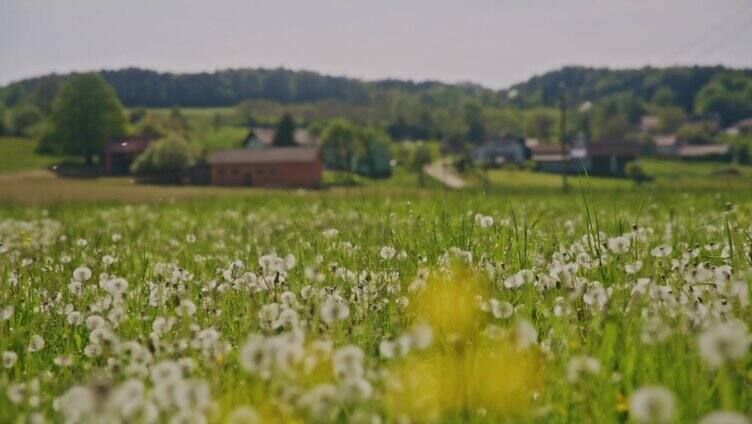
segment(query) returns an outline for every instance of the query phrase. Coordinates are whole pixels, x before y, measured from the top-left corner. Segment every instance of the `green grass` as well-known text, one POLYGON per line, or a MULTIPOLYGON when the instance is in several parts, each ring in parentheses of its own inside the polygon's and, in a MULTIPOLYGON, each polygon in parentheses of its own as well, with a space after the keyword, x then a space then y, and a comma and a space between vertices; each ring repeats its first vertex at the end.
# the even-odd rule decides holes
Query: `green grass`
POLYGON ((48 168, 54 164, 62 160, 58 157, 36 154, 37 142, 29 139, 12 137, 0 137, 0 173, 4 173, 23 170, 48 168))
MULTIPOLYGON (((518 190, 545 190, 560 189, 562 186, 562 175, 519 170, 501 170, 490 170, 487 175, 491 182, 493 188, 499 189, 518 190)), ((577 190, 582 186, 598 190, 609 190, 630 188, 635 185, 632 181, 620 178, 593 177, 577 176, 567 176, 568 185, 577 190)))
MULTIPOLYGON (((744 189, 752 187, 752 166, 733 166, 740 175, 730 175, 722 172, 732 166, 726 163, 688 162, 644 158, 640 160, 647 175, 654 180, 637 186, 631 179, 581 175, 568 177, 568 184, 578 192, 582 186, 589 190, 625 190, 648 191, 677 190, 709 190, 744 189)), ((543 191, 560 189, 562 185, 562 175, 511 169, 494 169, 487 172, 491 185, 491 189, 500 190, 524 191, 535 190, 543 191)), ((466 177, 476 186, 482 186, 482 172, 476 171, 466 177)))
MULTIPOLYGON (((388 191, 376 181, 355 189, 318 191, 237 190, 223 197, 142 205, 78 202, 32 207, 0 204, 0 310, 10 311, 8 320, 0 320, 0 352, 13 352, 18 359, 0 372, 0 422, 13 422, 35 413, 57 422, 75 412, 91 414, 74 420, 113 421, 113 414, 132 422, 128 406, 166 395, 156 408, 161 421, 183 413, 221 423, 239 406, 250 406, 267 421, 351 422, 364 415, 392 422, 404 416, 420 421, 432 417, 439 422, 635 422, 641 408, 629 407, 632 398, 648 385, 664 387, 675 400, 668 422, 693 422, 719 408, 749 414, 752 401, 749 347, 722 358, 698 347, 701 339, 713 345, 716 335, 728 330, 732 344, 749 336, 752 314, 746 302, 752 274, 751 192, 655 189, 631 191, 594 179, 600 190, 562 194, 547 180, 528 183, 550 189, 530 193, 427 190, 388 191), (247 352, 256 343, 292 350, 274 367, 247 352), (190 362, 175 379, 149 378, 149 370, 171 366, 163 361, 190 362), (74 311, 104 317, 103 331, 75 324, 74 311), (261 315, 281 306, 289 310, 287 324, 266 324, 261 315), (336 298, 350 313, 329 325, 326 309, 336 298), (92 270, 80 294, 69 282, 81 278, 75 268, 92 270), (381 343, 399 341, 402 351, 390 360, 381 343), (165 332, 151 336, 162 317, 174 322, 165 332), (429 343, 414 332, 423 324, 433 329, 429 343), (123 295, 110 284, 118 276, 129 283, 123 295), (651 252, 658 246, 671 246, 668 257, 657 257, 651 252), (119 397, 125 382, 144 388, 119 397), (39 351, 28 351, 36 335, 45 341, 39 351), (302 338, 270 339, 296 329, 302 338), (639 260, 643 266, 630 275, 625 268, 639 260), (88 396, 100 396, 98 406, 86 407, 88 396), (340 360, 354 346, 363 354, 340 360), (361 392, 347 385, 354 381, 371 389, 361 392), (582 356, 589 357, 597 365, 582 367, 582 356), (61 357, 71 358, 72 365, 57 366, 61 357), (627 247, 617 248, 621 236, 631 241, 627 247), (336 354, 327 353, 321 343, 331 343, 336 354), (270 338, 247 342, 252 333, 270 338), (651 280, 639 290, 638 279, 651 280), (316 401, 324 391, 330 401, 316 401)), ((396 179, 413 177, 399 172, 396 179)))
POLYGON ((739 171, 739 177, 745 179, 752 179, 752 166, 744 165, 733 165, 729 163, 719 162, 691 161, 667 160, 644 158, 639 160, 646 173, 659 178, 669 178, 673 179, 678 178, 691 179, 716 177, 724 171, 733 168, 739 171))

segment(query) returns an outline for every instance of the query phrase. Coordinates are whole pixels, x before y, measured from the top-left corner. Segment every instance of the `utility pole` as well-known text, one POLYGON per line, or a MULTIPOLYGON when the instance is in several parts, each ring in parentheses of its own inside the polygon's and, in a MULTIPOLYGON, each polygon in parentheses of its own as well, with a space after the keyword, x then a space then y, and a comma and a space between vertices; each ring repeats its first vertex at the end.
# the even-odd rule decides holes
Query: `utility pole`
POLYGON ((559 85, 559 105, 560 109, 559 134, 561 152, 562 168, 562 190, 566 192, 568 189, 568 178, 567 174, 569 165, 569 155, 567 150, 566 135, 566 100, 565 85, 562 81, 559 85))

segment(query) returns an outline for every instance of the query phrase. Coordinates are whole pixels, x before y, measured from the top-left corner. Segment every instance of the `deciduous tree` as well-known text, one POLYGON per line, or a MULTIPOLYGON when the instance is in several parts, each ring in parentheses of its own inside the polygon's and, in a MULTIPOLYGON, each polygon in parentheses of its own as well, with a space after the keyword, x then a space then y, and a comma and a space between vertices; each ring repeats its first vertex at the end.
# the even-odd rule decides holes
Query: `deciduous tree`
POLYGON ((61 145, 59 150, 63 153, 83 156, 88 164, 92 163, 95 156, 100 153, 105 143, 108 138, 122 135, 124 128, 124 117, 121 105, 113 88, 108 85, 99 74, 81 74, 73 77, 63 86, 53 103, 52 121, 53 127, 52 136, 61 145))

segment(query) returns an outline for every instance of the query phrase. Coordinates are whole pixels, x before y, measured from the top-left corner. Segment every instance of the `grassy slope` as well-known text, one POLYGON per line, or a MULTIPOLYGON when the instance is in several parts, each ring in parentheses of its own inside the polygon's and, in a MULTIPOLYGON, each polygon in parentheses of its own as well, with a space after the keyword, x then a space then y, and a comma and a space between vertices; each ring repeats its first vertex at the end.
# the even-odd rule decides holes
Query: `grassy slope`
POLYGON ((60 158, 44 155, 36 154, 37 142, 32 140, 22 138, 10 137, 0 137, 0 173, 32 169, 45 168, 50 166, 55 163, 60 161, 60 158))

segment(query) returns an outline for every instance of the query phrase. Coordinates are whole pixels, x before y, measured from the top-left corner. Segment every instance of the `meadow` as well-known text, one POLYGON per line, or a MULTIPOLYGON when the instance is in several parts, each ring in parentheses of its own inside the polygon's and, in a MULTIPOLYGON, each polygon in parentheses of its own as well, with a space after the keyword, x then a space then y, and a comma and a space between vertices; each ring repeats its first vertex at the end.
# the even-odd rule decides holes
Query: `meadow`
POLYGON ((752 195, 745 190, 591 189, 585 184, 570 191, 494 192, 392 189, 375 187, 322 191, 247 191, 161 203, 69 202, 32 206, 6 202, 0 209, 0 422, 523 422, 746 423, 752 412, 749 285, 752 268, 752 195))
MULTIPOLYGON (((466 173, 467 189, 453 191, 428 178, 424 187, 402 162, 397 164, 391 178, 377 180, 325 171, 325 188, 316 191, 135 184, 130 178, 61 179, 48 170, 65 159, 37 154, 32 139, 0 137, 0 422, 144 422, 199 423, 352 422, 356 423, 493 422, 554 423, 587 422, 749 424, 752 405, 750 280, 752 276, 752 168, 718 163, 689 163, 651 159, 640 160, 652 182, 639 185, 628 179, 570 176, 570 191, 561 193, 561 176, 510 168, 466 173)), ((234 108, 183 109, 190 141, 207 150, 236 147, 247 132, 234 108)), ((412 145, 395 145, 395 158, 403 158, 412 145)), ((149 110, 166 118, 170 110, 149 110)))

